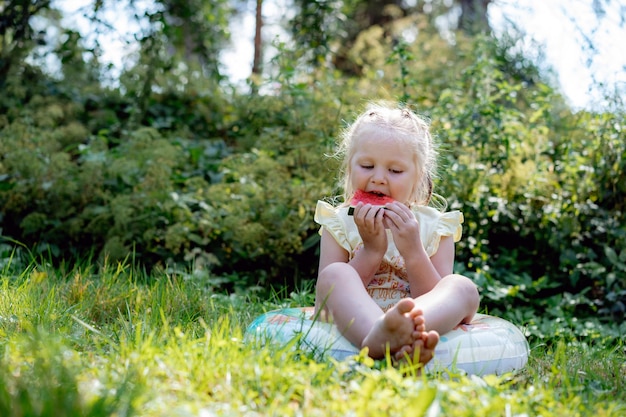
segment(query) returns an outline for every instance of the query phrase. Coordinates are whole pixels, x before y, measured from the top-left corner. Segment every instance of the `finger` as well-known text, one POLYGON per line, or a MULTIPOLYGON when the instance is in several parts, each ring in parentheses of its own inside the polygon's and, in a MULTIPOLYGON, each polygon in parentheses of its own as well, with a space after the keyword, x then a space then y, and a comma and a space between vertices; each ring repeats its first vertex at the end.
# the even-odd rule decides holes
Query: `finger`
POLYGON ((357 225, 365 225, 369 227, 373 227, 373 220, 375 216, 376 212, 372 208, 371 204, 364 204, 360 202, 355 208, 353 215, 355 221, 357 225))
POLYGON ((380 220, 380 222, 382 222, 385 216, 386 209, 385 211, 384 207, 376 207, 376 218, 380 220))
POLYGON ((400 228, 403 223, 405 223, 405 222, 401 216, 397 213, 390 210, 384 210, 385 226, 389 228, 400 228))
POLYGON ((383 219, 383 226, 387 229, 391 229, 389 230, 395 231, 399 230, 398 224, 387 214, 386 213, 383 219))
POLYGON ((387 208, 388 214, 392 213, 397 215, 402 221, 406 221, 410 219, 414 216, 411 210, 405 205, 398 202, 388 203, 385 207, 387 208))
POLYGON ((366 219, 370 220, 373 224, 382 225, 382 223, 384 215, 384 211, 385 211, 382 207, 378 206, 373 206, 368 204, 369 207, 367 212, 366 219))
POLYGON ((377 218, 377 214, 378 208, 374 207, 369 204, 366 204, 361 207, 355 209, 354 216, 354 220, 361 233, 373 234, 377 234, 379 229, 383 227, 382 218, 377 218))

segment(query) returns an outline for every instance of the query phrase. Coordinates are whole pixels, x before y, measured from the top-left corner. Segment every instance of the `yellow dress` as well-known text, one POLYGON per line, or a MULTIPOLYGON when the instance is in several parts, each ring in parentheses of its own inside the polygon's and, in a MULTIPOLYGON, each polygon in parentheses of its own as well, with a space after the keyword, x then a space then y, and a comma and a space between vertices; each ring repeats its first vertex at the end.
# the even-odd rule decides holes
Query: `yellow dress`
MULTIPOLYGON (((410 291, 404 259, 396 248, 391 232, 387 229, 388 248, 376 274, 367 287, 367 292, 385 312, 403 298, 410 296, 410 291)), ((428 255, 432 256, 437 252, 441 236, 453 236, 455 242, 459 241, 462 233, 463 214, 459 211, 442 212, 427 206, 417 206, 412 210, 420 225, 421 240, 428 255)), ((348 206, 335 207, 323 201, 318 201, 315 214, 314 220, 332 235, 339 245, 349 253, 350 260, 354 257, 355 253, 362 248, 363 244, 352 216, 347 216, 348 206)))

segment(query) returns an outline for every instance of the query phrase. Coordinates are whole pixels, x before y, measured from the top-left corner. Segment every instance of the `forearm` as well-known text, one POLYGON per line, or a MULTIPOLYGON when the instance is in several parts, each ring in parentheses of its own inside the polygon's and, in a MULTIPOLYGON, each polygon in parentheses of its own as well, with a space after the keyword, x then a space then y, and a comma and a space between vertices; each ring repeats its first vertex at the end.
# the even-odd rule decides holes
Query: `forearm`
POLYGON ((424 249, 422 249, 409 258, 405 258, 405 262, 407 273, 407 277, 410 287, 411 297, 415 298, 428 292, 433 289, 436 284, 440 281, 442 277, 436 268, 424 249))
POLYGON ((364 247, 356 252, 355 256, 348 262, 357 272, 361 278, 364 286, 367 286, 373 278, 379 267, 385 253, 378 253, 374 251, 371 251, 364 247))

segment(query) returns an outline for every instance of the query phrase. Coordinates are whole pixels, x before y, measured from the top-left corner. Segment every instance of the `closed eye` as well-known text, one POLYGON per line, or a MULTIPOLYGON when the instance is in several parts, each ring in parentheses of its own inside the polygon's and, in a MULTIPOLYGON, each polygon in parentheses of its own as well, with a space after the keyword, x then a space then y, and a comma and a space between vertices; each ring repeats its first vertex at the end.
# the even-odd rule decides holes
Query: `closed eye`
POLYGON ((395 174, 400 174, 404 172, 405 171, 401 170, 392 169, 389 171, 395 174))
POLYGON ((361 165, 361 168, 366 169, 372 169, 373 167, 373 165, 361 165))

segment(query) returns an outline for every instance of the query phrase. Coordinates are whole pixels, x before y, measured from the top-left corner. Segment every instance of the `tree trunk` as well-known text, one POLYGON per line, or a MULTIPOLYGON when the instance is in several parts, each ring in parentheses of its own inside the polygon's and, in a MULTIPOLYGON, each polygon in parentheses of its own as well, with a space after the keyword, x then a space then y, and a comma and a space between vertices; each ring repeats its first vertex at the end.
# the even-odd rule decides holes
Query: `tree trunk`
POLYGON ((262 0, 256 0, 256 15, 254 45, 254 54, 252 72, 253 75, 260 75, 262 70, 262 28, 263 24, 262 13, 262 0))
POLYGON ((487 17, 487 9, 491 0, 460 0, 461 10, 461 14, 459 20, 459 29, 470 35, 476 35, 482 33, 491 33, 491 29, 487 17))
POLYGON ((27 53, 28 50, 36 40, 30 25, 31 18, 44 9, 50 9, 50 0, 13 0, 9 2, 4 2, 0 16, 0 89, 4 84, 13 64, 20 62, 27 53))

